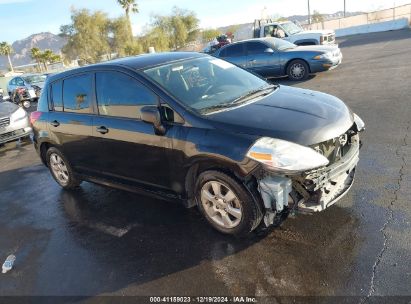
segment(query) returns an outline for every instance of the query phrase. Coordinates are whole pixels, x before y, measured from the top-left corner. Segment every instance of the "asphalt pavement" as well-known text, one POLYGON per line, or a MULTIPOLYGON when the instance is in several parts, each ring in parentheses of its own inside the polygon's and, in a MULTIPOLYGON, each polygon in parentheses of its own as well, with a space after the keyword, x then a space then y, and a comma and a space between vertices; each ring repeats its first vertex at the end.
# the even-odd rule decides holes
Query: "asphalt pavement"
POLYGON ((82 296, 89 300, 98 295, 231 296, 353 296, 356 303, 371 301, 377 296, 411 296, 411 150, 410 146, 411 100, 411 30, 396 31, 347 37, 339 41, 344 57, 342 64, 334 70, 316 75, 303 82, 291 82, 285 79, 273 80, 282 84, 322 91, 335 95, 345 101, 367 124, 355 183, 348 195, 335 205, 321 213, 290 218, 281 226, 264 237, 237 239, 219 234, 207 225, 196 209, 185 209, 179 205, 84 182, 79 190, 72 192, 62 190, 54 181, 48 171, 41 163, 30 142, 8 143, 0 148, 0 261, 13 253, 17 258, 14 269, 6 274, 0 274, 0 295, 61 295, 82 296))

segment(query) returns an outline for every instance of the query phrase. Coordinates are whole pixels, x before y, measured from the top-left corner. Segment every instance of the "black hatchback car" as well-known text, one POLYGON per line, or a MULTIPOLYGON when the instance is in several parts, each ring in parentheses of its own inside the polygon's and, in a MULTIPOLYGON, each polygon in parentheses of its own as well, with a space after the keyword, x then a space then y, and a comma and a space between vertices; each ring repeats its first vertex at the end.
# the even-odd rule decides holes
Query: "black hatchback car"
POLYGON ((346 193, 352 184, 360 148, 359 132, 364 129, 364 122, 337 98, 323 93, 272 84, 228 62, 204 54, 175 52, 137 56, 71 70, 48 78, 36 111, 31 116, 34 132, 34 144, 44 164, 48 166, 54 179, 65 189, 77 188, 85 180, 122 189, 146 193, 170 200, 178 200, 188 207, 197 206, 211 225, 222 233, 244 235, 259 227, 268 227, 282 218, 292 209, 308 212, 321 211, 334 203, 346 193))

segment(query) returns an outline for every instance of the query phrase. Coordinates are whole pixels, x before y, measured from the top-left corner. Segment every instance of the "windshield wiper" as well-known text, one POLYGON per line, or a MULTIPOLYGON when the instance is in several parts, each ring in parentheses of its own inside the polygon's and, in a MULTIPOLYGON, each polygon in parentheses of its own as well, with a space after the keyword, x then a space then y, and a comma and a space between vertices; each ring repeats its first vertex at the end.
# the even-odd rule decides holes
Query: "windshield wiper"
MULTIPOLYGON (((238 97, 231 102, 231 104, 236 104, 242 102, 251 98, 255 98, 256 96, 254 95, 263 95, 262 93, 268 90, 277 88, 278 86, 279 85, 272 84, 270 85, 261 87, 257 89, 253 90, 250 91, 245 94, 238 97)), ((267 93, 266 93, 264 94, 269 94, 267 93)))
MULTIPOLYGON (((234 106, 239 103, 251 98, 252 97, 257 97, 254 95, 262 95, 262 93, 268 90, 274 89, 278 87, 278 85, 272 84, 270 85, 261 87, 257 89, 250 91, 243 95, 237 98, 232 101, 227 103, 223 103, 214 105, 201 109, 201 113, 227 108, 234 106)), ((270 93, 268 92, 269 93, 264 93, 266 94, 270 93)))
POLYGON ((200 110, 202 113, 206 113, 211 111, 220 109, 227 108, 233 105, 230 103, 221 103, 223 104, 218 104, 207 107, 204 108, 200 110))

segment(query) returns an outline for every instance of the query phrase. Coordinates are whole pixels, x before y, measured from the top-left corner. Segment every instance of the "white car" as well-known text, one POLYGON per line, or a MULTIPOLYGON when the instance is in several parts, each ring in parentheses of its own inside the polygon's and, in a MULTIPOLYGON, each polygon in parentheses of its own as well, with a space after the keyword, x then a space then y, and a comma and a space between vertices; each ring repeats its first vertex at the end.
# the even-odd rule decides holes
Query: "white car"
POLYGON ((0 144, 10 141, 29 136, 31 134, 32 130, 27 112, 21 107, 9 102, 0 102, 0 144))

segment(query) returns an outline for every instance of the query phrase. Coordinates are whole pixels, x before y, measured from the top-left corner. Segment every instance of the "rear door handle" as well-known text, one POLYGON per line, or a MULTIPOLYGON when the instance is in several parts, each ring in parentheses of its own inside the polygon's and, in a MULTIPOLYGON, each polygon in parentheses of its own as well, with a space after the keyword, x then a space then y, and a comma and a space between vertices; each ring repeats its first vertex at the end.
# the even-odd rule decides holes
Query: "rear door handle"
POLYGON ((50 125, 55 126, 53 127, 57 127, 61 124, 56 120, 55 120, 51 122, 50 121, 50 125))
POLYGON ((104 134, 108 133, 109 132, 109 128, 108 130, 105 126, 99 126, 101 127, 97 127, 97 129, 96 129, 99 133, 104 134))
POLYGON ((255 63, 256 61, 256 59, 253 59, 248 61, 251 63, 255 63))

